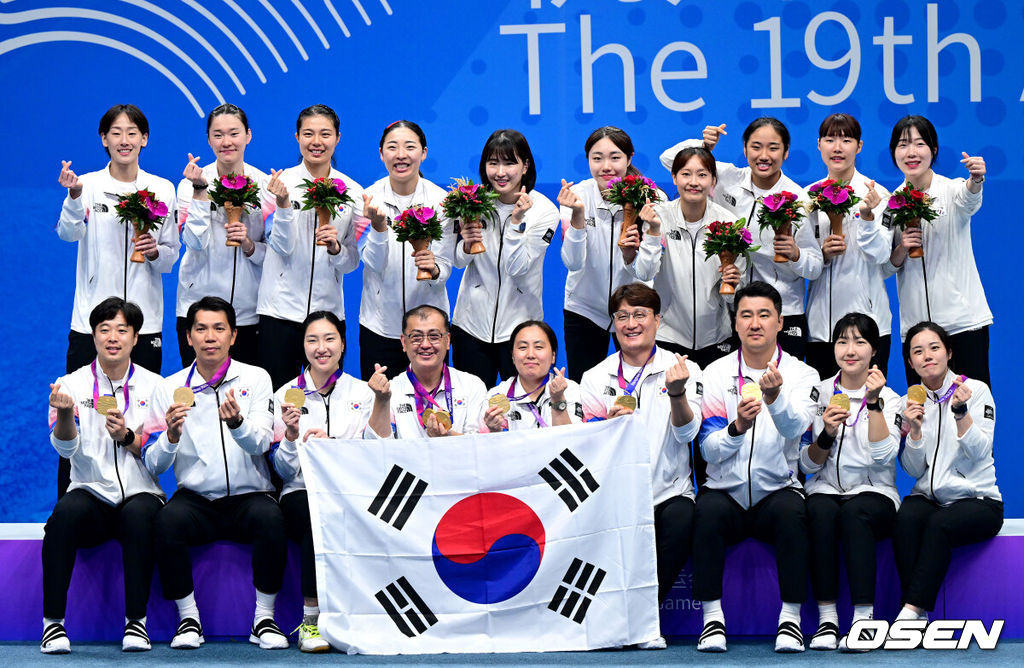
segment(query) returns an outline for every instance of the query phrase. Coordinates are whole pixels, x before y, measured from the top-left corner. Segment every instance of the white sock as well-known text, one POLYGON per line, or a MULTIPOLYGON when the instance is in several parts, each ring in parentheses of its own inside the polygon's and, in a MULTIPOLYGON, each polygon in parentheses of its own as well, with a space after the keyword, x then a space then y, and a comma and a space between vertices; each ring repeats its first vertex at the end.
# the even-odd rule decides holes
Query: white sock
POLYGON ((873 619, 873 605, 855 605, 853 609, 853 615, 852 617, 853 621, 864 620, 869 620, 873 619))
POLYGON ((199 621, 199 614, 193 591, 186 596, 174 601, 177 607, 180 621, 188 617, 189 617, 199 621))
POLYGON ((43 631, 45 632, 46 628, 53 624, 57 624, 64 625, 65 619, 63 618, 56 619, 54 618, 49 618, 43 617, 43 631))
POLYGON ((717 621, 723 624, 725 623, 724 614, 721 603, 721 599, 710 601, 702 601, 703 619, 704 626, 713 621, 717 621))
POLYGON ((256 589, 256 597, 255 620, 260 620, 265 618, 269 618, 273 619, 275 602, 277 594, 270 594, 261 592, 256 589))
POLYGON ((318 618, 320 611, 318 606, 309 606, 303 605, 303 623, 312 625, 316 625, 318 622, 318 618))
POLYGON ((903 607, 898 614, 896 620, 915 620, 920 619, 926 617, 927 613, 919 614, 913 611, 907 607, 903 607))
POLYGON ((783 602, 779 617, 780 626, 783 622, 788 621, 800 625, 800 603, 791 603, 783 602))
MULTIPOLYGON (((818 603, 819 621, 819 626, 827 622, 830 622, 838 626, 838 621, 837 608, 835 603, 827 603, 829 604, 818 603)), ((780 614, 780 624, 782 620, 780 614)))

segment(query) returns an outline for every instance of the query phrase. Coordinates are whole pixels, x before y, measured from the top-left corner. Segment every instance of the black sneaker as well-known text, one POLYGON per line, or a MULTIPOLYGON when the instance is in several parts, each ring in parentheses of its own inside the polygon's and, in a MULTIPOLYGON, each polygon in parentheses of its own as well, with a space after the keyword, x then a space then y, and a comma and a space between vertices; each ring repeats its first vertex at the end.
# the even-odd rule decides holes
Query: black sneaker
POLYGON ((170 643, 170 647, 174 649, 197 649, 205 642, 201 625, 198 619, 187 617, 180 622, 175 634, 170 643))
POLYGON ((258 644, 261 649, 287 649, 289 645, 287 638, 271 617, 264 617, 253 624, 249 641, 254 644, 258 644))
POLYGON ((796 653, 805 651, 803 634, 798 624, 789 621, 780 622, 777 632, 775 647, 776 653, 796 653))
POLYGON ((71 651, 70 642, 63 625, 59 623, 52 623, 46 627, 43 633, 40 648, 41 652, 47 654, 66 654, 71 651))
POLYGON ((134 652, 147 651, 151 650, 151 643, 144 624, 138 620, 130 620, 125 624, 122 646, 122 652, 134 652))
POLYGON ((697 650, 703 652, 724 652, 727 650, 726 637, 726 626, 721 622, 716 620, 706 623, 698 641, 697 650))
POLYGON ((810 649, 815 650, 836 650, 838 642, 838 626, 831 621, 821 622, 816 632, 812 636, 809 642, 810 649))

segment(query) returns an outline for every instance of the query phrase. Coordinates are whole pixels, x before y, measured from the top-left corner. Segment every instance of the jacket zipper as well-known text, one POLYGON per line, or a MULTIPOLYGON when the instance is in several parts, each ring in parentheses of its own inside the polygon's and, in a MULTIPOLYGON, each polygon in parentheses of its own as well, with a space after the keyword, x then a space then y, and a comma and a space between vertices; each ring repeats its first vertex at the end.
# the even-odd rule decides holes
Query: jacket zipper
POLYGON ((940 403, 938 414, 938 427, 936 431, 936 446, 933 455, 931 466, 930 484, 931 490, 931 495, 933 499, 935 498, 934 489, 934 484, 936 465, 941 437, 943 407, 940 403))
POLYGON ((697 320, 696 313, 697 308, 696 295, 696 276, 695 263, 696 235, 691 238, 691 275, 692 297, 692 339, 691 346, 694 351, 697 351, 696 324, 697 320))
POLYGON ((314 221, 314 229, 312 237, 311 259, 310 268, 310 274, 306 313, 307 317, 309 315, 311 308, 311 301, 314 277, 316 245, 316 224, 314 221))
POLYGON ((125 223, 125 241, 124 264, 123 287, 123 298, 127 303, 127 277, 129 261, 129 256, 128 245, 129 241, 128 228, 131 223, 125 223))
MULTIPOLYGON (((223 421, 218 419, 218 430, 220 435, 220 439, 222 447, 222 453, 224 461, 224 467, 226 487, 226 496, 231 496, 230 485, 230 480, 227 455, 226 452, 226 444, 223 432, 224 426, 223 421)), ((214 387, 215 398, 218 406, 220 405, 219 396, 219 387, 214 387)))
MULTIPOLYGON (((126 497, 123 481, 122 481, 119 470, 118 457, 118 448, 116 443, 111 439, 113 447, 113 459, 115 470, 115 474, 117 478, 121 492, 122 503, 125 501, 126 497)), ((116 392, 108 376, 108 382, 111 388, 111 394, 116 397, 116 392)), ((124 408, 124 415, 126 415, 128 408, 127 404, 124 408)))
POLYGON ((751 442, 748 460, 748 510, 753 507, 752 496, 752 464, 756 433, 756 416, 750 430, 751 436, 751 442))
MULTIPOLYGON (((614 214, 615 213, 611 213, 610 218, 610 230, 609 265, 608 292, 608 299, 610 299, 613 291, 613 266, 615 247, 614 214)), ((609 327, 612 324, 611 319, 609 321, 609 327)))
MULTIPOLYGON (((330 424, 330 398, 331 394, 330 392, 326 395, 321 395, 323 401, 325 405, 326 415, 326 431, 329 438, 331 429, 330 424)), ((333 392, 333 386, 330 391, 333 392)))
POLYGON ((836 460, 836 469, 837 485, 842 492, 846 492, 845 491, 841 483, 841 474, 840 459, 842 454, 842 450, 846 428, 845 422, 841 428, 839 441, 836 460))
POLYGON ((501 260, 503 250, 504 234, 504 225, 499 226, 499 246, 496 269, 497 269, 497 290, 495 296, 494 314, 492 322, 491 344, 495 343, 496 333, 496 324, 500 301, 500 293, 502 281, 501 260))
POLYGON ((406 302, 406 242, 403 241, 401 251, 402 285, 402 315, 407 311, 406 302))

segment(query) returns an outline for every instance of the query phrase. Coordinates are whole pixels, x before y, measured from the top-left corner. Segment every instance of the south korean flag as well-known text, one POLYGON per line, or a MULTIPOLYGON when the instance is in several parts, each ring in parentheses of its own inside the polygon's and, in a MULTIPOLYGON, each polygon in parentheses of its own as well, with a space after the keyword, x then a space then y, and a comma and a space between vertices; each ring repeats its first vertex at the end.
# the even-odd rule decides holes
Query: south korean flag
POLYGON ((389 654, 510 652, 596 649, 650 641, 659 636, 659 626, 649 447, 638 419, 629 416, 607 421, 542 429, 432 439, 335 441, 311 439, 299 452, 308 492, 316 556, 321 634, 335 647, 350 653, 389 654))

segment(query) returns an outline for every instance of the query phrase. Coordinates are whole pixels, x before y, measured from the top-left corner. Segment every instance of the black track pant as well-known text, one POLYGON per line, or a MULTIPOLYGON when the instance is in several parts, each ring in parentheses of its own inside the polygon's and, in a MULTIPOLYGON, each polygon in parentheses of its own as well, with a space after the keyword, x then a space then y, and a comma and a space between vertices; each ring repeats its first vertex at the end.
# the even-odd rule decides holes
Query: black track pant
POLYGON ((663 601, 672 588, 680 572, 690 557, 692 550, 692 534, 695 505, 694 501, 686 497, 678 496, 669 499, 654 507, 654 516, 658 579, 659 587, 659 601, 663 601))
POLYGON ((194 591, 189 548, 225 539, 253 545, 252 559, 253 581, 257 590, 270 594, 277 593, 281 587, 286 560, 287 549, 283 515, 277 502, 267 493, 252 493, 209 500, 189 490, 180 489, 157 515, 155 541, 157 558, 165 599, 172 600, 183 598, 194 591))
POLYGON ((111 539, 117 539, 122 545, 126 618, 133 619, 145 618, 153 571, 153 537, 155 517, 163 505, 162 499, 152 494, 142 493, 131 496, 119 506, 111 506, 83 489, 74 489, 58 500, 45 526, 42 548, 43 580, 43 616, 52 619, 65 618, 68 591, 78 549, 97 546, 111 539))
POLYGON ((359 335, 360 359, 360 373, 363 380, 368 381, 375 371, 375 363, 387 367, 386 376, 390 379, 405 371, 409 365, 409 359, 402 346, 400 339, 391 339, 380 335, 365 327, 360 324, 359 335))
POLYGON ((512 358, 512 341, 490 343, 480 340, 458 327, 453 326, 451 330, 453 364, 456 369, 473 374, 482 379, 487 388, 495 387, 498 383, 498 375, 504 380, 516 374, 512 358))
POLYGON ((863 492, 849 498, 831 494, 811 494, 806 502, 810 541, 810 565, 812 588, 816 601, 836 601, 839 593, 839 567, 840 549, 846 564, 852 605, 874 605, 876 578, 876 542, 890 536, 896 515, 896 507, 892 500, 881 494, 873 492, 863 492))
POLYGON ((705 487, 698 493, 694 525, 693 584, 694 597, 702 602, 721 599, 726 548, 748 537, 773 544, 775 548, 781 600, 785 602, 802 603, 807 597, 808 544, 807 525, 804 496, 790 487, 773 492, 749 509, 745 510, 725 492, 705 487))
POLYGON ((943 507, 924 496, 906 496, 897 514, 893 537, 895 559, 901 582, 903 602, 930 611, 934 609, 936 598, 947 572, 953 548, 986 540, 998 534, 1003 522, 1003 503, 992 499, 964 499, 943 507))
POLYGON ((297 490, 286 494, 280 498, 280 506, 284 517, 285 529, 288 539, 300 546, 301 550, 301 590, 304 598, 318 598, 315 564, 315 556, 308 503, 308 496, 306 490, 297 490))
POLYGON ((564 343, 568 368, 568 375, 570 379, 579 383, 584 373, 608 357, 609 339, 618 347, 615 337, 607 330, 594 323, 589 319, 581 315, 563 309, 564 321, 564 343))

